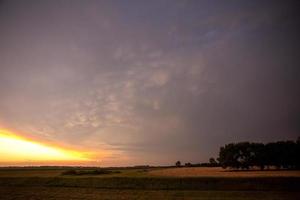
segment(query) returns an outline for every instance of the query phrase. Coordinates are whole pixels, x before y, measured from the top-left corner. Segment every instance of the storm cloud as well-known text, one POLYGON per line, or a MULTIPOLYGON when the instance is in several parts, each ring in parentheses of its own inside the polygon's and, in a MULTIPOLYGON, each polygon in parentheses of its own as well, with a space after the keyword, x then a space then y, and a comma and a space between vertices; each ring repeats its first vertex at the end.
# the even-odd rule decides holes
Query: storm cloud
POLYGON ((0 1, 0 126, 20 131, 36 138, 98 151, 109 151, 113 153, 108 158, 99 158, 100 164, 109 165, 160 164, 172 164, 177 160, 192 162, 202 162, 213 156, 217 156, 220 145, 225 143, 249 140, 267 142, 278 140, 296 139, 299 135, 300 109, 299 30, 300 22, 298 12, 300 7, 298 1, 123 1, 53 1, 0 1))

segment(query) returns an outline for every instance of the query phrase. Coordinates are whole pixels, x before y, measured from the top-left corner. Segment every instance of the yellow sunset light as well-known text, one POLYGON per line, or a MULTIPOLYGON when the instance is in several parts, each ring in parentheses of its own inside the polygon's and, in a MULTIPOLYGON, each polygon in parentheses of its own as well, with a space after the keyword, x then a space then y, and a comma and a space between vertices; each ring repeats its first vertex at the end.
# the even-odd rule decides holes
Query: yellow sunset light
POLYGON ((10 132, 6 130, 0 129, 0 162, 19 162, 34 161, 32 162, 41 161, 87 161, 89 160, 84 154, 77 151, 66 150, 61 148, 54 147, 37 142, 33 141, 17 136, 10 132))

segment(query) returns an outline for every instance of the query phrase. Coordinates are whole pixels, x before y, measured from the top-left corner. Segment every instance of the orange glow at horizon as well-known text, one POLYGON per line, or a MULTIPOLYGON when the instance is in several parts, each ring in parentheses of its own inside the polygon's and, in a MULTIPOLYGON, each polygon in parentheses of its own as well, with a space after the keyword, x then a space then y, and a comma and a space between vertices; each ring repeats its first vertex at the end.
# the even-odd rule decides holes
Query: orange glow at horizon
POLYGON ((3 162, 46 162, 57 161, 61 162, 66 161, 92 161, 86 154, 79 151, 69 150, 61 148, 55 147, 21 137, 9 131, 0 128, 0 163, 3 162))

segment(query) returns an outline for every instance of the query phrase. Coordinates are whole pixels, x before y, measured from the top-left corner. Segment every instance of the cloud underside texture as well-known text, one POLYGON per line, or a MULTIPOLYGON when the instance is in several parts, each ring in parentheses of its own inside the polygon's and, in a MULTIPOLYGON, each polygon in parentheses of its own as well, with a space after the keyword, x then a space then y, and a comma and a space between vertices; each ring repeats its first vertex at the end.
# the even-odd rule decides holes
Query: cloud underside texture
POLYGON ((110 2, 92 1, 28 1, 24 2, 4 1, 0 3, 0 95, 0 120, 1 126, 19 130, 33 137, 93 150, 113 152, 107 159, 116 164, 131 163, 169 164, 178 159, 195 162, 205 161, 211 156, 216 156, 220 145, 230 142, 247 140, 264 142, 284 139, 296 139, 300 130, 298 123, 300 118, 299 69, 299 17, 296 11, 300 4, 295 1, 274 2, 260 1, 215 2, 209 1, 114 1, 110 2))

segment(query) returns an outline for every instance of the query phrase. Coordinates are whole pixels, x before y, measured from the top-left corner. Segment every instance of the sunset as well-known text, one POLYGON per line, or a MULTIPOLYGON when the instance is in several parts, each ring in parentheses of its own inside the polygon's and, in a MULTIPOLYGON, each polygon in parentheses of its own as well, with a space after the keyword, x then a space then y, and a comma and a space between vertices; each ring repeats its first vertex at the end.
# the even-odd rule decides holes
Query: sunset
POLYGON ((242 200, 267 199, 300 199, 300 28, 300 1, 292 0, 89 0, 0 0, 0 199, 166 199, 238 199, 242 200))
POLYGON ((40 161, 44 162, 46 161, 51 164, 51 162, 60 161, 80 161, 84 162, 90 160, 86 157, 80 152, 73 151, 57 148, 59 147, 53 147, 37 142, 33 141, 17 136, 10 132, 0 129, 0 146, 1 162, 8 163, 18 163, 34 162, 38 163, 40 161))

